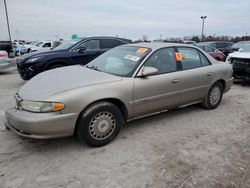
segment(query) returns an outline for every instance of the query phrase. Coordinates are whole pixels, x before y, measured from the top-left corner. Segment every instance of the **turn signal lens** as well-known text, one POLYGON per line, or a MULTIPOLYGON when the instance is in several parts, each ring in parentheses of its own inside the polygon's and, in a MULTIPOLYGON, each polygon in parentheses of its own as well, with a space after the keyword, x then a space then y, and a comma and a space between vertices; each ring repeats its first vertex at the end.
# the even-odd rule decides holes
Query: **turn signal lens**
POLYGON ((54 103, 53 102, 52 107, 54 111, 59 111, 63 109, 64 109, 65 105, 61 103, 54 103))

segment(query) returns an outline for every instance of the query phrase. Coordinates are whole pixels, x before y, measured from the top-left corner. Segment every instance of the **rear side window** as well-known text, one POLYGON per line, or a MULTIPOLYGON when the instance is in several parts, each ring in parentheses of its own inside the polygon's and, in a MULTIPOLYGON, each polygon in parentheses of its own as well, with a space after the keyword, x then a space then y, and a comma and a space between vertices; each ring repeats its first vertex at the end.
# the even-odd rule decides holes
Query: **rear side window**
POLYGON ((216 43, 216 48, 224 48, 228 47, 228 44, 226 43, 216 43))
POLYGON ((144 65, 146 66, 153 67, 157 68, 158 69, 158 73, 156 74, 161 74, 166 73, 173 72, 177 70, 177 65, 175 57, 175 53, 174 48, 165 48, 157 51, 149 57, 149 58, 144 65))
POLYGON ((210 65, 210 63, 208 59, 207 59, 203 53, 199 52, 201 62, 202 66, 206 66, 210 65))
POLYGON ((113 48, 122 44, 124 44, 124 43, 118 40, 114 39, 102 39, 100 40, 101 44, 101 49, 106 49, 113 48))
POLYGON ((201 67, 200 55, 199 54, 197 50, 193 48, 190 48, 182 47, 177 50, 181 53, 182 57, 182 69, 185 70, 192 69, 196 68, 201 67))

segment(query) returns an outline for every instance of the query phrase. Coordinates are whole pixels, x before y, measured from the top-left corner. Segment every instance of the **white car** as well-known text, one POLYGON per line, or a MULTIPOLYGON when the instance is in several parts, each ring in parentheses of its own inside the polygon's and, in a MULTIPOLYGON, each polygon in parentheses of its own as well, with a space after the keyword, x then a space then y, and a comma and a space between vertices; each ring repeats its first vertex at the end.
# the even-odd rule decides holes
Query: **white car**
POLYGON ((227 62, 233 65, 233 68, 234 72, 233 77, 236 79, 242 80, 246 82, 250 82, 250 45, 245 45, 243 48, 239 49, 239 51, 232 53, 229 54, 226 60, 226 62, 227 62))
POLYGON ((43 41, 41 42, 36 43, 36 45, 35 45, 30 48, 30 52, 33 52, 43 50, 49 50, 54 48, 60 45, 62 43, 58 41, 43 41))
POLYGON ((0 50, 0 70, 5 69, 10 67, 11 65, 9 62, 8 53, 5 51, 0 50))
POLYGON ((23 46, 27 49, 26 50, 28 54, 30 52, 32 47, 33 47, 40 42, 37 41, 34 41, 28 44, 26 44, 23 46))

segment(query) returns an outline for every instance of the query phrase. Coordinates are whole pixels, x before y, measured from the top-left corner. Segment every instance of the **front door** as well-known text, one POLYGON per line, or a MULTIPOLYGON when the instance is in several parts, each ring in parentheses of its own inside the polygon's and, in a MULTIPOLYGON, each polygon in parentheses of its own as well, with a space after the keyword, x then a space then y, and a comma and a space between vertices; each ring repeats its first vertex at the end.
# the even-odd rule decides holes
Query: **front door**
POLYGON ((162 110, 173 107, 178 105, 180 101, 180 90, 179 79, 178 75, 179 75, 177 64, 175 57, 175 52, 174 48, 165 48, 157 51, 151 55, 145 63, 144 66, 154 67, 158 69, 158 71, 155 75, 144 77, 136 77, 134 80, 134 93, 133 97, 134 105, 134 112, 135 116, 138 116, 159 111, 162 110))
POLYGON ((93 39, 91 40, 85 41, 78 46, 72 50, 71 58, 73 59, 74 64, 80 64, 84 65, 88 63, 97 57, 104 52, 104 51, 100 49, 100 44, 99 40, 95 39, 93 39), (84 51, 79 51, 77 50, 82 48, 86 48, 85 49, 84 51))

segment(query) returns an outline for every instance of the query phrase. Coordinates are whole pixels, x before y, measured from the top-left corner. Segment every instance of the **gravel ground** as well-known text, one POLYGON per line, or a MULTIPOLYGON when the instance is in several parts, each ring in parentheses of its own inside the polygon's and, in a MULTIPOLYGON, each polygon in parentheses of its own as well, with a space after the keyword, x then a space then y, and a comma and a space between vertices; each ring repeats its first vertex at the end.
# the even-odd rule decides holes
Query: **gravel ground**
POLYGON ((231 91, 225 95, 220 106, 216 109, 211 111, 205 110, 196 105, 178 109, 129 123, 121 131, 118 137, 107 146, 99 148, 91 148, 82 144, 74 137, 50 140, 42 140, 22 139, 12 132, 4 129, 4 109, 14 105, 13 96, 19 87, 24 84, 14 67, 4 71, 0 71, 0 188, 17 187, 33 188, 38 187, 91 187, 115 188, 124 187, 163 187, 213 187, 217 188, 250 187, 250 86, 243 87, 239 84, 234 84, 231 91))

